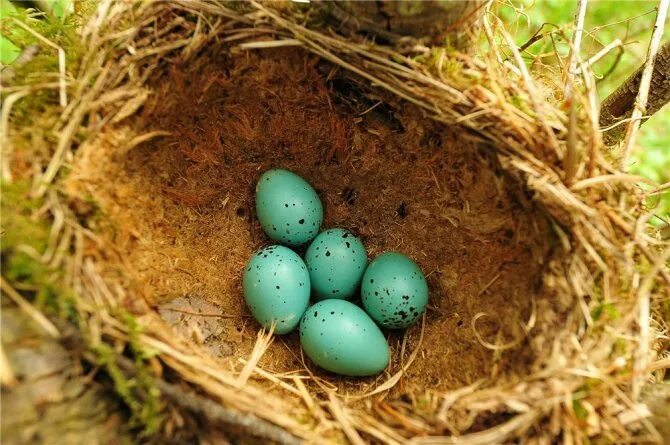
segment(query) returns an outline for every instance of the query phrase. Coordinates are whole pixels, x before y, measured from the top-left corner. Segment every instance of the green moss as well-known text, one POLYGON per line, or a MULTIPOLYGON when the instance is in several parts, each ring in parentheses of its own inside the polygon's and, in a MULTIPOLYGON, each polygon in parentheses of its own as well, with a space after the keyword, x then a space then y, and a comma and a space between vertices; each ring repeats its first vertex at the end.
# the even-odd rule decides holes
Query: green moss
POLYGON ((62 271, 49 269, 38 257, 47 249, 50 228, 49 223, 42 218, 33 217, 34 212, 39 208, 40 201, 29 197, 30 183, 26 180, 8 184, 2 184, 2 201, 1 205, 2 221, 2 233, 0 238, 2 243, 3 276, 11 282, 21 283, 24 287, 35 289, 32 296, 37 307, 72 322, 76 318, 72 291, 62 285, 62 271))
MULTIPOLYGON (((50 223, 46 218, 34 216, 42 201, 29 198, 31 184, 28 179, 10 184, 2 184, 2 218, 3 222, 2 243, 3 275, 11 282, 20 283, 26 288, 35 289, 27 295, 35 305, 43 310, 56 314, 82 327, 84 338, 89 338, 85 321, 79 319, 75 296, 64 284, 62 270, 51 270, 38 258, 46 249, 49 241, 50 223)), ((105 369, 117 393, 131 413, 130 427, 140 429, 143 437, 147 437, 157 432, 163 421, 160 394, 154 383, 147 361, 154 353, 143 348, 139 340, 141 329, 134 316, 120 309, 114 316, 124 323, 130 335, 130 341, 127 354, 133 357, 136 372, 128 378, 118 365, 118 352, 108 343, 90 343, 89 348, 95 355, 97 363, 105 369)), ((58 72, 58 53, 13 21, 18 20, 65 50, 67 71, 76 73, 83 50, 76 36, 76 16, 60 20, 29 9, 15 11, 2 17, 0 24, 2 34, 10 37, 13 44, 20 49, 34 44, 40 47, 38 55, 26 65, 16 68, 15 79, 22 83, 41 82, 41 78, 32 73, 58 72)), ((56 91, 46 91, 31 95, 14 105, 11 120, 22 124, 32 122, 31 132, 50 127, 48 120, 58 118, 58 97, 56 91)), ((31 156, 38 158, 46 153, 40 153, 41 147, 30 144, 16 149, 29 151, 31 156)), ((46 144, 53 143, 49 135, 45 135, 46 144)), ((98 206, 92 201, 94 212, 98 212, 98 206)))
MULTIPOLYGON (((0 18, 0 33, 7 42, 2 45, 10 45, 19 53, 28 47, 35 47, 39 50, 34 52, 34 56, 24 64, 11 66, 14 71, 13 82, 24 85, 44 82, 44 73, 59 73, 59 62, 58 51, 53 46, 46 44, 40 36, 64 50, 66 74, 71 77, 76 77, 81 60, 86 49, 78 37, 77 29, 83 18, 78 14, 72 14, 62 18, 55 15, 38 11, 32 8, 4 8, 6 0, 2 0, 3 12, 0 18)), ((49 106, 58 104, 58 92, 54 90, 42 90, 26 97, 15 104, 12 110, 12 122, 33 122, 35 115, 49 106)))
POLYGON ((583 406, 579 400, 573 400, 573 410, 578 420, 582 421, 586 420, 588 416, 588 412, 584 406, 583 406))
POLYGON ((416 399, 416 408, 421 411, 426 411, 431 407, 431 403, 428 397, 425 394, 420 396, 416 399))
POLYGON ((509 103, 530 117, 534 117, 535 113, 531 106, 527 103, 526 99, 520 96, 512 96, 508 98, 509 103))
POLYGON ((612 303, 601 303, 593 309, 591 314, 593 319, 597 321, 606 316, 606 320, 613 321, 617 320, 619 318, 619 314, 616 306, 612 303))
MULTIPOLYGON (((26 252, 33 252, 37 255, 41 255, 47 247, 50 229, 49 223, 43 218, 33 218, 34 213, 40 206, 41 202, 30 198, 30 181, 24 180, 9 184, 2 184, 2 244, 3 276, 11 282, 20 283, 25 287, 35 289, 31 296, 34 304, 43 310, 75 323, 79 320, 73 291, 63 285, 61 270, 51 270, 43 262, 26 252)), ((116 391, 127 406, 132 414, 130 427, 142 429, 142 434, 148 436, 157 432, 163 421, 162 414, 163 406, 147 362, 155 353, 144 348, 139 340, 142 330, 135 316, 120 308, 115 315, 126 327, 130 337, 129 351, 134 360, 136 372, 131 378, 127 378, 118 366, 117 353, 110 345, 103 343, 90 346, 99 364, 105 368, 113 383, 116 391)))
POLYGON ((14 246, 20 243, 26 243, 38 251, 42 252, 46 248, 49 232, 49 228, 45 224, 41 224, 37 221, 33 220, 32 213, 38 209, 41 201, 30 198, 30 189, 31 183, 27 180, 21 180, 10 184, 4 183, 0 183, 2 190, 2 199, 1 206, 3 218, 3 231, 2 235, 3 243, 3 247, 6 245, 14 246))
POLYGON ((28 181, 19 181, 11 184, 2 183, 2 202, 0 208, 2 215, 2 233, 0 237, 2 246, 3 276, 11 282, 19 282, 36 288, 43 292, 52 293, 49 277, 49 272, 46 267, 36 256, 41 255, 46 250, 49 234, 49 226, 42 220, 36 220, 31 216, 38 206, 38 202, 29 198, 29 189, 30 185, 28 181), (43 286, 50 288, 43 290, 43 286))
POLYGON ((150 350, 143 346, 139 340, 142 333, 142 329, 134 316, 125 310, 121 310, 118 315, 120 320, 128 327, 129 337, 130 339, 129 344, 130 350, 133 355, 137 372, 133 378, 138 388, 141 388, 146 395, 140 410, 136 415, 136 419, 139 425, 143 426, 144 432, 147 436, 157 432, 163 420, 162 412, 163 408, 160 398, 160 392, 155 385, 153 377, 147 363, 147 360, 157 355, 157 351, 150 350))
POLYGON ((140 428, 142 437, 148 437, 158 432, 164 420, 163 411, 164 406, 161 401, 160 392, 156 386, 152 375, 146 360, 156 354, 140 346, 139 337, 142 332, 141 328, 134 316, 121 308, 115 317, 122 321, 128 329, 130 340, 129 348, 134 358, 135 370, 133 376, 127 377, 118 365, 117 352, 107 343, 95 344, 91 348, 96 355, 97 363, 105 368, 112 381, 116 392, 130 410, 131 416, 129 424, 130 428, 140 428))
POLYGON ((399 15, 405 17, 410 17, 415 16, 421 14, 424 10, 424 5, 422 1, 411 0, 407 1, 399 2, 396 9, 399 15))

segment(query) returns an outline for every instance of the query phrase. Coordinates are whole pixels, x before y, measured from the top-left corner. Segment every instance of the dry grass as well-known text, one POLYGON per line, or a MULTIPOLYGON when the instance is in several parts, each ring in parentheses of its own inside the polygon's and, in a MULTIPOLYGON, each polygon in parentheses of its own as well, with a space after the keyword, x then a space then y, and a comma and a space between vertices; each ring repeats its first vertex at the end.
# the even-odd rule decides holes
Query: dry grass
MULTIPOLYGON (((668 362, 658 349, 666 321, 654 318, 653 308, 669 297, 668 244, 648 233, 642 194, 609 156, 593 123, 597 121, 597 105, 593 100, 588 69, 583 69, 570 92, 574 107, 558 98, 545 98, 512 46, 515 64, 499 63, 495 50, 485 62, 461 54, 409 44, 407 52, 343 38, 334 33, 311 29, 309 18, 291 9, 275 9, 256 3, 243 6, 195 1, 135 4, 103 1, 80 35, 89 50, 69 88, 61 117, 53 130, 60 136, 45 171, 37 174, 33 194, 44 199, 43 214, 49 213, 54 221, 49 247, 42 260, 66 272, 67 284, 76 292, 80 326, 94 346, 101 343, 124 344, 134 335, 117 317, 119 307, 137 314, 143 330, 138 342, 157 356, 156 379, 162 379, 167 372, 227 408, 254 415, 237 419, 237 431, 286 442, 299 438, 315 441, 347 439, 354 444, 372 438, 385 443, 498 443, 512 440, 531 443, 580 442, 595 436, 617 443, 660 439, 637 400, 641 386, 668 362), (76 135, 86 121, 90 135, 135 113, 147 98, 146 80, 172 60, 189 60, 213 41, 228 45, 232 52, 279 46, 299 46, 350 72, 352 76, 389 92, 419 107, 432 119, 461 129, 470 138, 495 153, 506 173, 521 182, 551 220, 559 241, 544 274, 543 293, 573 308, 560 331, 543 332, 536 321, 552 316, 550 306, 538 303, 525 327, 536 349, 545 351, 525 378, 502 384, 487 380, 449 393, 426 392, 422 403, 389 404, 383 393, 397 381, 396 375, 357 403, 336 396, 328 382, 310 377, 328 398, 313 396, 300 375, 274 375, 257 367, 257 362, 272 338, 260 334, 252 358, 231 370, 196 344, 175 337, 148 305, 126 294, 123 285, 102 278, 96 263, 97 236, 80 225, 57 190, 60 169, 73 159, 76 146, 83 143, 76 135), (269 380, 277 385, 270 394, 252 380, 269 380), (269 423, 284 429, 290 436, 278 436, 266 428, 269 423), (618 313, 618 317, 603 315, 605 305, 618 313)), ((484 29, 494 48, 494 36, 507 37, 496 18, 488 14, 484 29)), ((8 135, 9 107, 3 106, 3 136, 8 135)), ((160 134, 148 133, 131 142, 132 146, 160 134)), ((21 99, 24 89, 7 97, 7 102, 21 99)))

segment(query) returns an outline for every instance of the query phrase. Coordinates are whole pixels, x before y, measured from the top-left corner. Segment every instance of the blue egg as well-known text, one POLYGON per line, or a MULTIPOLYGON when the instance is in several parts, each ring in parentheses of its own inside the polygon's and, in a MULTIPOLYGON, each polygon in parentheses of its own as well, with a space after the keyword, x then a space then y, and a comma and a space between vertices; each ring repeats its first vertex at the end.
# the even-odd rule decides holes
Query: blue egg
POLYGON ((256 187, 256 211, 258 219, 265 233, 275 241, 288 246, 299 246, 308 242, 317 235, 323 220, 323 209, 321 201, 312 186, 299 176, 289 171, 281 169, 274 169, 264 173, 259 180, 256 187))
POLYGON ((367 265, 367 254, 361 240, 347 230, 338 228, 327 230, 319 234, 311 243, 305 255, 305 261, 310 275, 313 293, 317 299, 337 298, 346 299, 354 295, 360 283, 367 265))
POLYGON ((243 278, 243 289, 245 301, 255 319, 264 327, 269 328, 274 321, 276 334, 284 334, 293 330, 299 323, 308 305, 311 290, 309 274, 303 260, 294 252, 285 246, 273 245, 260 250, 253 255, 246 266, 243 278))
POLYGON ((394 252, 388 252, 379 256, 372 261, 365 272, 361 286, 361 293, 363 305, 370 317, 383 327, 393 329, 406 328, 415 322, 423 312, 428 302, 428 286, 422 271, 416 263, 404 255, 394 252))
POLYGON ((337 299, 327 299, 313 305, 306 312, 300 324, 300 341, 305 354, 317 365, 329 371, 348 376, 367 376, 376 374, 385 369, 389 362, 390 352, 388 344, 383 334, 371 318, 359 307, 345 300, 337 299))

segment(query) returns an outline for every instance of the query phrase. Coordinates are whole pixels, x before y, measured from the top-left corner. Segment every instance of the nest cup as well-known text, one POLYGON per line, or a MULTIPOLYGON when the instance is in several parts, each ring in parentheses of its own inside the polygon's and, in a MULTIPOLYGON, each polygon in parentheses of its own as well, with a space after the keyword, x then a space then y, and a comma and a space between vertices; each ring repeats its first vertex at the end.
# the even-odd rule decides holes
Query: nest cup
POLYGON ((73 254, 64 259, 74 269, 71 285, 79 296, 78 315, 97 328, 82 331, 97 342, 132 342, 137 366, 147 367, 169 403, 205 426, 238 436, 263 438, 282 443, 313 441, 453 443, 461 439, 480 444, 602 434, 606 422, 617 422, 616 438, 634 434, 649 426, 622 422, 620 416, 637 396, 655 355, 653 334, 629 317, 614 317, 602 304, 622 314, 653 308, 662 293, 660 260, 643 234, 626 255, 611 248, 631 240, 642 217, 637 189, 615 180, 589 116, 588 99, 578 90, 573 100, 586 105, 576 121, 580 156, 569 158, 567 118, 560 107, 538 99, 532 85, 491 62, 488 66, 459 53, 425 49, 424 56, 410 59, 395 50, 303 27, 300 11, 253 5, 226 6, 195 1, 102 7, 81 34, 91 47, 81 71, 97 80, 73 98, 67 123, 90 128, 88 136, 73 143, 73 133, 61 135, 64 148, 51 161, 57 170, 65 153, 74 153, 69 174, 45 179, 58 186, 65 213, 82 236, 73 236, 73 254), (371 257, 393 249, 412 257, 426 273, 431 295, 428 310, 419 324, 404 331, 385 332, 393 353, 388 370, 374 378, 344 378, 322 371, 302 357, 297 333, 275 338, 258 327, 244 306, 241 288, 243 266, 254 250, 269 244, 254 216, 254 186, 260 175, 269 168, 288 168, 314 185, 325 207, 325 227, 344 227, 361 237, 371 257), (628 336, 613 340, 604 326, 628 336), (142 333, 138 336, 128 325, 131 316, 142 333))

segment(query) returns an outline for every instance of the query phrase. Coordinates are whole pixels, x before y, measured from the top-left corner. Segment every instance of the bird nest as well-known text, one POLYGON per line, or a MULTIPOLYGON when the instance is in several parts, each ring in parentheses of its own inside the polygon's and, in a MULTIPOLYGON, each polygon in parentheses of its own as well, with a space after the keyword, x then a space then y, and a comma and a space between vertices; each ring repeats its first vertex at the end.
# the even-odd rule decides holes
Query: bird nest
MULTIPOLYGON (((530 78, 517 52, 505 62, 494 43, 507 35, 488 15, 483 24, 492 48, 487 60, 405 39, 391 47, 339 35, 322 23, 320 7, 270 7, 254 3, 224 5, 195 0, 136 4, 103 2, 77 34, 83 49, 72 78, 43 86, 60 92, 61 103, 29 126, 12 119, 12 167, 5 170, 16 181, 34 176, 29 195, 40 203, 37 217, 53 222, 41 261, 57 274, 68 298, 57 306, 75 323, 86 348, 85 359, 105 368, 133 416, 150 433, 189 437, 205 430, 284 443, 340 441, 424 444, 577 441, 600 436, 617 443, 656 434, 637 401, 642 386, 657 367, 664 321, 653 315, 667 293, 669 278, 656 241, 647 231, 643 194, 633 184, 638 179, 617 170, 614 157, 602 145, 588 74, 571 86, 568 101, 558 86, 530 78), (303 358, 296 333, 278 337, 259 329, 244 306, 241 288, 242 267, 253 251, 269 242, 254 219, 254 184, 264 170, 278 167, 293 170, 313 184, 325 205, 325 226, 349 228, 363 239, 370 255, 397 249, 416 259, 426 274, 430 289, 429 308, 419 324, 403 332, 386 332, 392 355, 390 366, 378 377, 347 379, 320 370, 303 358), (40 144, 39 129, 57 134, 53 144, 40 144)), ((35 81, 13 94, 42 90, 35 81)))

